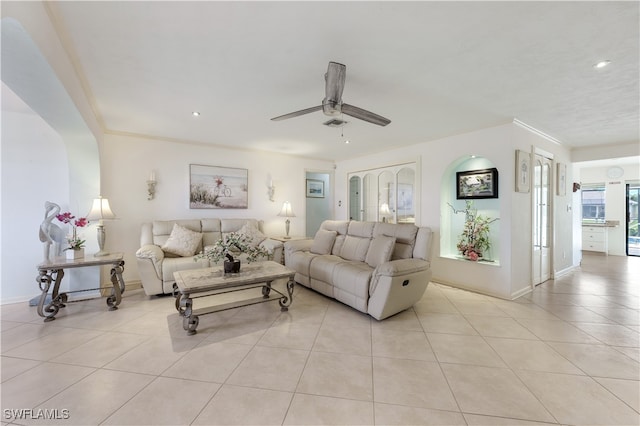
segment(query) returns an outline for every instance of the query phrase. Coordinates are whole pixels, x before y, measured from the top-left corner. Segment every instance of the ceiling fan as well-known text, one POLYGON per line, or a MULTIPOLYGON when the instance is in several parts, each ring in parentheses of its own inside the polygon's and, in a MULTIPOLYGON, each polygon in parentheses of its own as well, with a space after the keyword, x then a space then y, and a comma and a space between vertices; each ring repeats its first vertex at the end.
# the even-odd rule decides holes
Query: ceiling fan
POLYGON ((342 102, 342 95, 344 87, 346 74, 346 66, 342 64, 334 62, 329 62, 328 68, 325 77, 326 84, 325 89, 326 96, 323 100, 321 105, 301 110, 272 118, 271 120, 276 121, 287 119, 322 110, 326 116, 336 116, 342 113, 358 119, 382 126, 389 124, 391 120, 361 108, 351 105, 342 102))

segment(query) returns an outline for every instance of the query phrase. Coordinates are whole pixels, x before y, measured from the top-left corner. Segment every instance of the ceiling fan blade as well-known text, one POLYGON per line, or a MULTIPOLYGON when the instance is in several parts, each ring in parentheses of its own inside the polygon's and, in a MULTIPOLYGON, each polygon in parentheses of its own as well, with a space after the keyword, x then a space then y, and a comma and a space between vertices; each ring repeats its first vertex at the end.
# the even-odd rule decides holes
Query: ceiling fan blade
POLYGON ((325 75, 326 84, 325 89, 325 99, 323 100, 323 104, 328 104, 333 105, 340 104, 345 82, 346 72, 346 66, 342 64, 334 62, 329 62, 327 72, 325 75))
POLYGON ((322 110, 324 106, 320 105, 313 107, 302 110, 301 110, 272 118, 270 119, 273 121, 278 121, 296 117, 317 111, 322 110))
POLYGON ((343 103, 341 109, 343 113, 352 117, 366 121, 377 125, 384 126, 388 125, 391 121, 391 120, 366 110, 347 104, 343 103))

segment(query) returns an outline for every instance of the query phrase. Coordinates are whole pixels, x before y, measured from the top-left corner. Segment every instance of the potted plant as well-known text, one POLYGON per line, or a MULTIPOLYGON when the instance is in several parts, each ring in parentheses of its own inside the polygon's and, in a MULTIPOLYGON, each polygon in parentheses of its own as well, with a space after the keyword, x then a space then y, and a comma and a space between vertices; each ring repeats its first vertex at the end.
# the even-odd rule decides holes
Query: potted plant
POLYGON ((76 219, 76 217, 69 212, 56 215, 57 220, 65 224, 69 224, 72 229, 72 234, 68 235, 67 238, 68 247, 64 249, 67 259, 76 259, 84 257, 84 244, 87 241, 78 236, 77 229, 79 227, 84 227, 88 225, 89 221, 83 217, 76 219))
MULTIPOLYGON (((462 233, 459 237, 457 248, 460 253, 466 258, 473 261, 477 261, 483 258, 488 252, 491 247, 490 232, 490 224, 499 219, 494 219, 481 215, 477 215, 477 210, 473 208, 473 201, 466 201, 466 206, 463 212, 465 213, 465 222, 462 233)), ((460 212, 453 209, 456 213, 460 212)))
POLYGON ((248 235, 235 232, 225 235, 212 246, 206 247, 204 251, 198 255, 193 259, 197 260, 205 258, 215 262, 225 259, 224 264, 224 273, 238 273, 240 270, 240 259, 234 259, 234 254, 237 255, 244 252, 247 256, 247 261, 250 263, 257 260, 258 257, 262 256, 267 257, 270 253, 263 247, 252 244, 252 239, 248 235))

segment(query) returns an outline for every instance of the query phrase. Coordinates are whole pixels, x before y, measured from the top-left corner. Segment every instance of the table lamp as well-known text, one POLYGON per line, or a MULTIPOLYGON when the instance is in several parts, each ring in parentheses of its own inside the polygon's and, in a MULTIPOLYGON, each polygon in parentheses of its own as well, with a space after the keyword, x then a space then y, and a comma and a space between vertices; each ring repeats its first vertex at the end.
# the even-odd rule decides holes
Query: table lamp
POLYGON ((117 218, 110 208, 108 199, 101 197, 94 199, 91 209, 87 216, 87 220, 91 222, 97 220, 99 221, 97 228, 97 237, 99 248, 99 252, 94 255, 96 257, 109 255, 109 253, 104 251, 105 239, 105 233, 103 220, 109 220, 117 218))
POLYGON ((289 239, 290 238, 289 234, 290 228, 290 222, 289 218, 291 217, 295 217, 295 215, 292 210, 291 205, 287 200, 283 205, 282 209, 278 215, 278 216, 285 217, 287 218, 285 223, 286 225, 286 234, 285 239, 289 239))

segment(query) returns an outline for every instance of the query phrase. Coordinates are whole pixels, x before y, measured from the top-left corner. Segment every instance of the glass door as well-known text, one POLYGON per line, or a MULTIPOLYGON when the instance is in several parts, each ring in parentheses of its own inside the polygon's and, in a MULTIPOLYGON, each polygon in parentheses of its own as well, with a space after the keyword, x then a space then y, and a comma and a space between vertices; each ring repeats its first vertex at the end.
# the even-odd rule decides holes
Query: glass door
POLYGON ((627 240, 626 251, 628 256, 640 256, 640 231, 638 223, 638 203, 640 196, 640 183, 634 184, 626 184, 626 216, 627 240))

